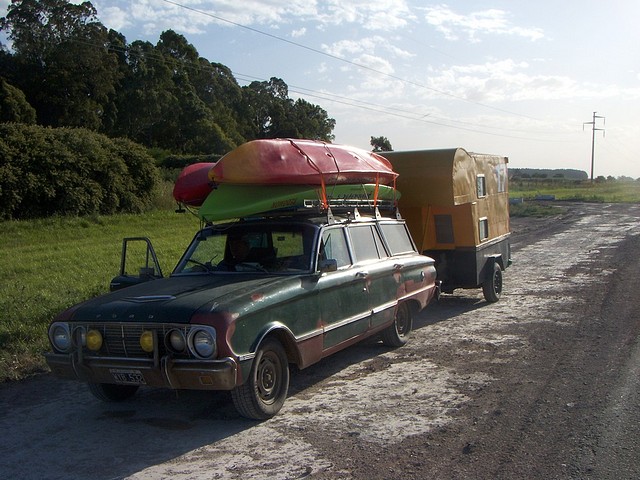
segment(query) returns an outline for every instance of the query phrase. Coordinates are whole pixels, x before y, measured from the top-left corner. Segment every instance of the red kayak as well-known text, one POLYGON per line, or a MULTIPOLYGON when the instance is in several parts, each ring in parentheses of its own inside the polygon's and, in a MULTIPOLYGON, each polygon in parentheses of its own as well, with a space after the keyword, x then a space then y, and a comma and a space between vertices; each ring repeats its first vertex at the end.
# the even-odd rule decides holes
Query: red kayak
POLYGON ((216 183, 279 185, 379 184, 384 185, 393 185, 398 174, 394 172, 390 162, 378 154, 354 147, 336 145, 318 141, 295 139, 262 139, 248 142, 238 147, 221 158, 209 172, 209 180, 216 183))
POLYGON ((201 206, 204 201, 212 190, 212 185, 209 179, 209 172, 216 163, 195 163, 184 168, 181 172, 174 186, 173 192, 173 196, 175 200, 188 206, 197 207, 201 206))

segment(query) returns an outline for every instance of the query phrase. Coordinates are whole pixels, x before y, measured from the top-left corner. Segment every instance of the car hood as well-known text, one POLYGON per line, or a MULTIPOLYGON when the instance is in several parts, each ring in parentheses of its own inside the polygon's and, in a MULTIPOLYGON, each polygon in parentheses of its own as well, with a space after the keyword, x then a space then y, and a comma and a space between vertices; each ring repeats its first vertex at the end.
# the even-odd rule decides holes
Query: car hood
POLYGON ((245 274, 177 276, 164 279, 153 280, 112 292, 81 303, 61 314, 59 319, 82 322, 131 322, 160 323, 187 323, 197 311, 206 307, 210 310, 215 306, 218 311, 223 310, 225 305, 233 303, 236 299, 250 297, 252 292, 278 289, 280 284, 292 281, 291 277, 245 274))

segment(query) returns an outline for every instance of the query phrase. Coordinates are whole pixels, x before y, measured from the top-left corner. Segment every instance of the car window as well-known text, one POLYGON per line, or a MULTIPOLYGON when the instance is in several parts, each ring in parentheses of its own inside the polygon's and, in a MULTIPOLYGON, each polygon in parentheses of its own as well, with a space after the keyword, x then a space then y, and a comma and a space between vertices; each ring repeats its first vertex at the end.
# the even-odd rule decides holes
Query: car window
POLYGON ((320 255, 320 260, 335 259, 337 263, 338 268, 346 266, 351 264, 345 233, 343 228, 335 228, 323 231, 320 255))
POLYGON ((190 268, 195 265, 204 264, 214 264, 222 259, 224 255, 226 240, 226 236, 215 235, 217 236, 205 235, 203 234, 198 236, 197 243, 197 248, 194 249, 189 256, 189 263, 183 267, 186 268, 190 268))
POLYGON ((219 230, 213 229, 203 230, 196 238, 173 273, 234 272, 285 273, 292 273, 309 270, 311 263, 311 254, 313 250, 315 231, 313 227, 302 225, 286 225, 255 224, 250 226, 242 226, 219 230))
POLYGON ((380 226, 384 237, 390 250, 392 255, 411 252, 415 252, 410 236, 404 224, 397 223, 389 224, 381 223, 380 226))
POLYGON ((349 227, 349 232, 356 262, 384 258, 387 256, 381 239, 376 229, 371 225, 355 225, 349 227))

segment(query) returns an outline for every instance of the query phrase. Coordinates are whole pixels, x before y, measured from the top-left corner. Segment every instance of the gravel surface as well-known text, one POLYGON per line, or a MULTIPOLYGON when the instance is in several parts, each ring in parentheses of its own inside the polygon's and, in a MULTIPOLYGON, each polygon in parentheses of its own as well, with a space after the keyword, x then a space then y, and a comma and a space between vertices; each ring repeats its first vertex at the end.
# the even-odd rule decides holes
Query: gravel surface
POLYGON ((228 394, 148 389, 122 404, 104 404, 94 399, 83 385, 42 375, 25 381, 0 385, 0 455, 0 477, 30 479, 157 479, 495 479, 640 479, 640 344, 638 338, 640 327, 640 205, 564 204, 556 217, 543 219, 512 219, 514 265, 504 273, 505 290, 498 304, 486 304, 479 290, 457 291, 432 304, 415 318, 412 340, 404 347, 393 350, 372 341, 352 347, 293 375, 289 397, 281 413, 267 422, 253 422, 237 417, 228 394))

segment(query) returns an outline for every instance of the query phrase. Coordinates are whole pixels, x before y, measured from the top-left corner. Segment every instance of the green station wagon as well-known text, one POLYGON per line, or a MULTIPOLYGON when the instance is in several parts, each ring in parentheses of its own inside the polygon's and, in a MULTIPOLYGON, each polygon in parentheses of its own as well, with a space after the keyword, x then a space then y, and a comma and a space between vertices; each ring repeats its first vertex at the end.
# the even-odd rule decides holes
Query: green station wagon
POLYGON ((208 226, 198 232, 170 276, 163 279, 150 243, 146 249, 146 263, 134 277, 126 272, 126 242, 124 247, 121 274, 112 281, 111 292, 63 311, 50 325, 49 336, 53 351, 44 355, 54 375, 87 382, 92 393, 104 401, 118 401, 131 397, 142 385, 177 389, 230 390, 238 413, 252 419, 265 419, 277 414, 286 399, 289 382, 289 364, 306 367, 335 352, 375 334, 387 345, 403 346, 412 328, 412 316, 427 305, 438 292, 433 259, 418 254, 404 221, 395 215, 384 217, 377 210, 369 216, 354 211, 347 215, 331 214, 264 217, 208 226))

